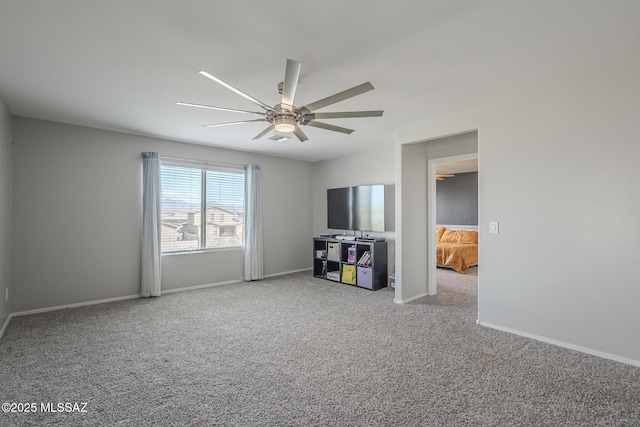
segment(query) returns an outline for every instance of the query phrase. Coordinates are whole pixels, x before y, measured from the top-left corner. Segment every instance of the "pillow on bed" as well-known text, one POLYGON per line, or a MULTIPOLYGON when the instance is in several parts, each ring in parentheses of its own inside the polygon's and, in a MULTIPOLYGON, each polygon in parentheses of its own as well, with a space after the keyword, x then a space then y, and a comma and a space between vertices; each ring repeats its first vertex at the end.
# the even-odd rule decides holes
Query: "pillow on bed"
POLYGON ((460 243, 460 237, 459 230, 454 230, 446 229, 443 233, 440 240, 441 242, 460 243))
POLYGON ((460 243, 474 244, 478 244, 478 233, 477 231, 469 230, 460 230, 460 243))
POLYGON ((446 228, 444 227, 437 227, 436 230, 436 240, 437 242, 441 241, 442 236, 446 230, 446 228))
POLYGON ((442 242, 458 243, 473 244, 478 244, 478 232, 473 230, 451 230, 447 229, 443 234, 440 240, 442 242))

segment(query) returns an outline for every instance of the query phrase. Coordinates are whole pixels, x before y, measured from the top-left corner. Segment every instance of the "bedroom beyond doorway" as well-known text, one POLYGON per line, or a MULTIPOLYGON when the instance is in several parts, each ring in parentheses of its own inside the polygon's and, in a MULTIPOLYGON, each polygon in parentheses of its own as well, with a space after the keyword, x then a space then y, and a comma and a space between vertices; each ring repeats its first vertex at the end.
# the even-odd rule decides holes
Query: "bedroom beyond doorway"
POLYGON ((436 283, 430 290, 430 294, 436 294, 441 283, 441 274, 436 275, 435 270, 444 270, 440 267, 447 267, 456 275, 472 274, 474 278, 474 286, 477 287, 479 243, 478 234, 478 162, 477 153, 467 155, 455 156, 431 160, 429 165, 434 191, 428 195, 428 204, 432 207, 429 211, 429 235, 433 236, 433 247, 435 255, 435 264, 429 267, 429 277, 435 279, 429 283, 436 283))

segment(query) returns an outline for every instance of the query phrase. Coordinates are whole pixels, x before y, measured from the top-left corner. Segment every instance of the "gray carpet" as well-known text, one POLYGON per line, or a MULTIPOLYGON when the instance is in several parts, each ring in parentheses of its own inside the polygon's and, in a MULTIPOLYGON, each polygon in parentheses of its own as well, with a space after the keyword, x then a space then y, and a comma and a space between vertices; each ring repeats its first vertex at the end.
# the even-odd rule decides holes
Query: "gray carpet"
POLYGON ((640 425, 640 368, 560 348, 476 325, 476 275, 438 270, 439 294, 404 305, 392 304, 393 294, 384 290, 373 292, 309 277, 309 273, 167 295, 153 299, 132 300, 13 318, 0 343, 0 401, 38 404, 38 413, 0 413, 0 425, 117 425, 359 426, 472 425, 485 426, 524 425, 640 425), (40 413, 40 402, 87 402, 86 413, 40 413))

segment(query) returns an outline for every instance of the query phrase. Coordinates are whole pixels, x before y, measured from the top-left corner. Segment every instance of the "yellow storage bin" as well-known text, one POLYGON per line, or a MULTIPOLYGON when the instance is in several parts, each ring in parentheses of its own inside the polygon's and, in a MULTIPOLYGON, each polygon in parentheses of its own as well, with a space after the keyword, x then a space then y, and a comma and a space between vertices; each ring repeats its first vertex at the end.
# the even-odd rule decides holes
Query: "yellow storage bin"
POLYGON ((346 284, 355 285, 356 283, 356 266, 354 265, 343 265, 342 272, 342 282, 346 284))

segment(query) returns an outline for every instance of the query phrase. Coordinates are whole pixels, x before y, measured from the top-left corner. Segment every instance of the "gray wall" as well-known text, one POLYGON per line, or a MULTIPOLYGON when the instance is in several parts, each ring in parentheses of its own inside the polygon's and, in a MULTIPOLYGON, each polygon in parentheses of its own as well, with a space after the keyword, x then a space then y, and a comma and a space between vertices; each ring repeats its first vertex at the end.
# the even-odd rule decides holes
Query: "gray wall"
POLYGON ((12 153, 13 149, 12 140, 12 124, 11 117, 2 100, 0 98, 0 331, 2 330, 11 312, 11 303, 13 299, 12 274, 12 232, 13 228, 12 221, 13 214, 12 199, 12 153), (5 299, 7 289, 9 289, 9 300, 5 299))
POLYGON ((467 173, 457 173, 454 177, 450 177, 436 183, 436 220, 437 224, 461 225, 478 225, 478 172, 469 172, 467 173))
MULTIPOLYGON (((158 151, 161 155, 240 164, 254 163, 261 166, 263 195, 265 275, 310 268, 309 243, 311 236, 311 164, 304 162, 75 126, 18 117, 14 119, 14 228, 14 275, 15 291, 13 307, 14 312, 134 295, 140 292, 140 248, 142 197, 142 151, 158 151)), ((190 254, 163 256, 162 290, 238 280, 242 276, 240 249, 190 254)))
MULTIPOLYGON (((478 318, 481 324, 634 364, 640 365, 640 316, 640 291, 637 262, 640 257, 640 195, 636 184, 640 181, 640 120, 640 74, 628 73, 600 79, 588 85, 541 93, 536 97, 507 105, 479 110, 413 126, 398 132, 398 144, 402 145, 473 129, 478 129, 479 161, 479 229, 481 239, 478 318), (499 234, 488 234, 488 224, 491 220, 500 222, 499 234)), ((415 238, 413 231, 402 224, 401 243, 415 238)))
MULTIPOLYGON (((395 220, 394 149, 393 140, 386 146, 373 148, 364 152, 325 161, 315 163, 313 169, 313 234, 317 236, 320 232, 328 232, 327 225, 327 189, 351 186, 374 184, 385 184, 385 233, 369 233, 373 235, 386 237, 388 248, 388 271, 394 271, 395 249, 395 220)), ((309 257, 311 262, 311 252, 309 248, 309 257)), ((311 240, 308 247, 311 248, 311 240)))

